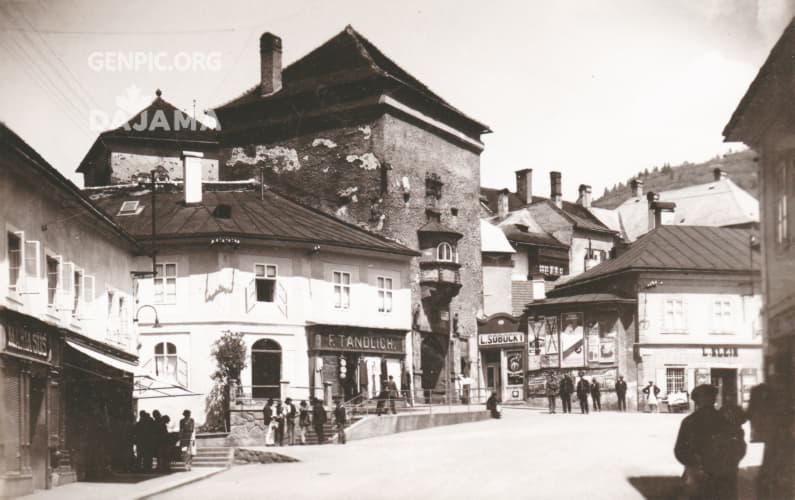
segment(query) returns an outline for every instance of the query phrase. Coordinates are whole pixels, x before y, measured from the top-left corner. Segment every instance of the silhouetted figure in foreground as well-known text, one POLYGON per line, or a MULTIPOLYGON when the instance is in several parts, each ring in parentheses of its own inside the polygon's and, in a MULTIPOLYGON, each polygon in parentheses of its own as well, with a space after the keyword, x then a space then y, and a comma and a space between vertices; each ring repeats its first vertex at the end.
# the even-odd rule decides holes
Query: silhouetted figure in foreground
POLYGON ((500 410, 496 392, 492 392, 491 396, 488 399, 486 403, 486 408, 491 414, 492 418, 499 419, 501 416, 501 412, 500 410))

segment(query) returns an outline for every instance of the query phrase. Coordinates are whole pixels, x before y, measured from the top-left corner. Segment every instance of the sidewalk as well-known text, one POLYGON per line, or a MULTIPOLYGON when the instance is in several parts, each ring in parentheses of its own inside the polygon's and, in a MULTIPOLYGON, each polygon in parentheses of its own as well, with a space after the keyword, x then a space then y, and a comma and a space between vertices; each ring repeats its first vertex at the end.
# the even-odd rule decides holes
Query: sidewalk
POLYGON ((191 483, 210 477, 228 469, 219 467, 200 467, 189 471, 177 472, 135 482, 139 475, 131 474, 118 474, 118 482, 77 482, 47 490, 41 490, 29 495, 17 498, 25 500, 105 500, 109 499, 128 500, 142 499, 191 483))

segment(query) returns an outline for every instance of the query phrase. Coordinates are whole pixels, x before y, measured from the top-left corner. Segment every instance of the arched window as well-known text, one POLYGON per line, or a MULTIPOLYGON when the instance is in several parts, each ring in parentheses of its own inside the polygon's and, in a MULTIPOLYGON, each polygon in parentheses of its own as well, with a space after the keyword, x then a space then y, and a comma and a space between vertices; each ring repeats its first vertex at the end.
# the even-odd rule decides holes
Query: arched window
POLYGON ((178 363, 177 348, 173 343, 167 342, 162 342, 155 345, 154 351, 155 359, 155 374, 168 380, 177 381, 177 367, 178 363))
POLYGON ((446 242, 441 242, 437 247, 437 260, 447 262, 455 262, 455 252, 453 247, 450 243, 446 242))
POLYGON ((281 398, 281 378, 282 350, 280 345, 275 341, 268 339, 260 339, 253 344, 251 351, 252 383, 252 394, 253 398, 261 399, 270 398, 281 398))

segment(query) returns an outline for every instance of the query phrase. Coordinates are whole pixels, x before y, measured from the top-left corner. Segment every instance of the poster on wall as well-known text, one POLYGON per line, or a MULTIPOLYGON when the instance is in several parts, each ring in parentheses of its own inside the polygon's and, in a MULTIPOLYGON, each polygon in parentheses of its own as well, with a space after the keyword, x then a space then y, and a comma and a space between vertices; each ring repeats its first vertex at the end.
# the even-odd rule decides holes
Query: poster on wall
POLYGON ((507 385, 524 385, 524 373, 522 359, 522 351, 510 351, 506 353, 507 377, 507 385))
POLYGON ((600 329, 599 322, 595 320, 590 320, 586 330, 587 332, 587 358, 589 364, 598 364, 600 361, 600 329))
POLYGON ((582 313, 563 313, 561 317, 560 346, 561 354, 561 367, 581 367, 585 365, 585 339, 582 313))
POLYGON ((527 369, 531 371, 540 369, 542 365, 542 361, 544 350, 545 326, 545 322, 543 318, 536 319, 528 318, 528 365, 527 369))
POLYGON ((548 316, 543 319, 543 346, 541 350, 542 355, 541 360, 541 367, 545 368, 556 367, 560 367, 559 348, 559 336, 557 316, 548 316))

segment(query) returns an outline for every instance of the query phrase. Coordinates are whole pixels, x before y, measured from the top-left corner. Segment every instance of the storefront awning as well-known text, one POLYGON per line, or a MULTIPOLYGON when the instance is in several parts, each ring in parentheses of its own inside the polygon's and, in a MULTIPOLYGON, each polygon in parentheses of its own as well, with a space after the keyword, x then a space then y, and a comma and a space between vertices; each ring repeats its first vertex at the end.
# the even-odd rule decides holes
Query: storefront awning
POLYGON ((66 344, 71 348, 93 359, 111 367, 134 375, 141 375, 143 374, 140 367, 136 364, 116 358, 107 355, 84 346, 78 343, 66 339, 66 344))

